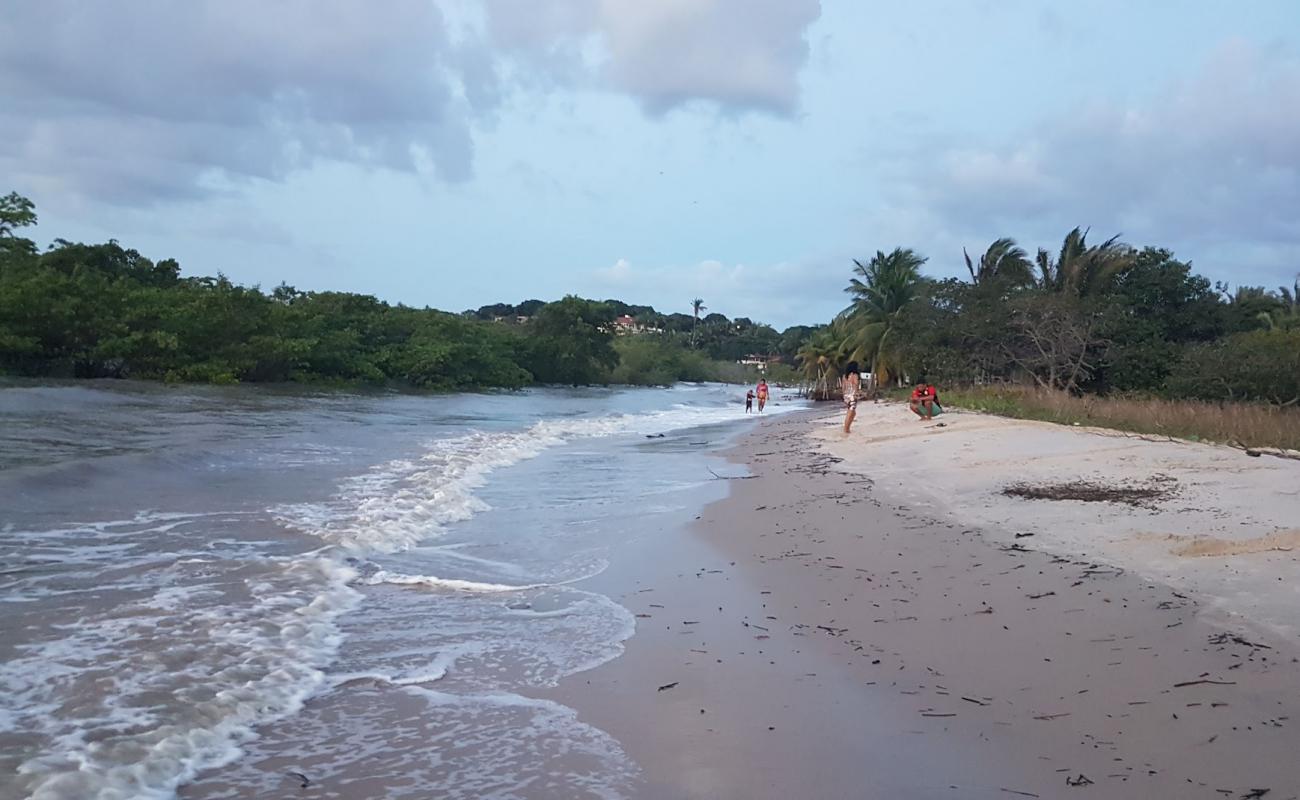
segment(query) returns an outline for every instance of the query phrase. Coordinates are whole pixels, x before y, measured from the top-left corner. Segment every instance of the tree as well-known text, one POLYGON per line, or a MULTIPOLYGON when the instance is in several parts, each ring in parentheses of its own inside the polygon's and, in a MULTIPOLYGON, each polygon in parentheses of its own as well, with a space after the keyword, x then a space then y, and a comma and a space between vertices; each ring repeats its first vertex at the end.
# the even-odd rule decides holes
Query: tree
POLYGON ((897 248, 888 254, 880 251, 865 265, 855 259, 854 275, 845 291, 853 297, 851 305, 841 313, 846 334, 845 349, 850 360, 865 361, 871 365, 871 372, 878 385, 887 382, 896 369, 891 357, 891 336, 900 316, 915 297, 922 282, 920 267, 928 260, 908 248, 897 248))
POLYGON ((9 194, 0 198, 0 238, 13 238, 15 229, 36 225, 37 220, 34 204, 31 200, 11 191, 9 194))
POLYGON ((703 300, 699 298, 695 298, 691 302, 694 320, 691 331, 691 346, 695 347, 695 338, 701 311, 706 310, 703 300))
POLYGON ((1058 256, 1054 260, 1047 250, 1039 248, 1037 258, 1040 288, 1053 292, 1081 296, 1099 293, 1109 287, 1115 278, 1131 267, 1136 259, 1132 248, 1118 241, 1117 235, 1099 245, 1088 246, 1087 239, 1089 231, 1076 227, 1066 235, 1058 256))
POLYGON ((1022 298, 1016 305, 1012 318, 1012 334, 1002 345, 1009 359, 1032 377, 1038 385, 1050 389, 1076 392, 1082 384, 1089 380, 1105 356, 1110 343, 1104 336, 1103 314, 1085 307, 1073 298, 1048 295, 1022 298))
POLYGON ((1283 407, 1300 405, 1300 329, 1285 330, 1275 329, 1244 332, 1192 347, 1170 376, 1167 387, 1172 395, 1216 401, 1261 401, 1283 407))
POLYGON ((1169 373, 1187 344, 1212 340, 1222 336, 1229 330, 1225 309, 1208 279, 1192 273, 1190 264, 1177 260, 1169 250, 1148 246, 1136 254, 1134 264, 1120 275, 1099 299, 1108 307, 1108 337, 1113 344, 1089 388, 1103 391, 1111 389, 1157 391, 1163 386, 1169 373))
POLYGON ((1279 287, 1278 294, 1280 301, 1279 307, 1267 312, 1261 311, 1258 315, 1259 320, 1263 323, 1266 330, 1282 330, 1286 331, 1300 329, 1300 275, 1295 280, 1293 287, 1279 287))
POLYGON ((528 367, 535 377, 542 382, 581 385, 600 382, 604 374, 618 363, 618 355, 613 345, 612 323, 615 316, 607 305, 571 295, 542 307, 529 323, 529 345, 531 358, 528 367))
POLYGON ((1033 284, 1033 267, 1025 251, 1009 238, 1001 238, 994 241, 975 264, 963 247, 963 256, 973 284, 980 286, 996 283, 1012 286, 1025 286, 1033 284))
POLYGON ((0 262, 7 261, 16 256, 34 257, 38 251, 32 240, 16 236, 13 232, 20 228, 36 225, 37 219, 34 204, 28 199, 14 192, 0 198, 0 262))
POLYGON ((812 394, 815 399, 828 399, 832 395, 834 379, 846 362, 844 358, 843 345, 847 338, 844 321, 840 319, 830 325, 819 329, 806 338, 800 346, 796 358, 800 365, 805 379, 811 386, 812 394))

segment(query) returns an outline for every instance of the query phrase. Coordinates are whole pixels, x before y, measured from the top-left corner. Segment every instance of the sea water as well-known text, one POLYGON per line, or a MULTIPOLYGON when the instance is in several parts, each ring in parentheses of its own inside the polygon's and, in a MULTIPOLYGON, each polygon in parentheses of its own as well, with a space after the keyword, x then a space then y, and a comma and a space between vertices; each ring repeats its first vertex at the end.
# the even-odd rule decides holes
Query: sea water
MULTIPOLYGON (((636 768, 613 738, 579 720, 570 709, 528 693, 616 657, 635 629, 633 616, 613 599, 582 588, 631 536, 653 535, 657 525, 679 525, 722 490, 709 472, 719 447, 746 424, 742 388, 708 385, 655 389, 578 389, 442 396, 255 388, 203 388, 98 382, 58 385, 7 383, 0 388, 0 798, 197 798, 279 796, 308 782, 311 797, 620 797, 634 785, 636 768)), ((798 406, 787 401, 768 410, 779 414, 798 406)))

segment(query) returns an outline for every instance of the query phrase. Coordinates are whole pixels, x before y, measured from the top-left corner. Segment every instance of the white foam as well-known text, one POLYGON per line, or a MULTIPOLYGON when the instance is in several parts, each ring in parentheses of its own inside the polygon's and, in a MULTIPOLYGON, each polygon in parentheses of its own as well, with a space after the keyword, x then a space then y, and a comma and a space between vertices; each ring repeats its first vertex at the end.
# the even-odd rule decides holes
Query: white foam
MULTIPOLYGON (((675 404, 671 409, 644 413, 542 420, 522 430, 471 433, 430 442, 424 455, 416 459, 394 460, 345 482, 330 502, 289 506, 276 509, 277 517, 286 524, 357 552, 396 553, 442 535, 448 525, 467 520, 491 507, 474 493, 493 471, 536 457, 548 449, 573 440, 631 434, 650 435, 699 426, 739 421, 735 407, 706 407, 675 404)), ((802 406, 788 405, 772 411, 777 414, 798 410, 802 406)))
MULTIPOLYGON (((355 573, 331 559, 287 561, 274 579, 252 585, 253 603, 244 606, 214 605, 185 614, 186 629, 176 630, 173 616, 138 613, 68 625, 62 638, 23 647, 23 655, 0 666, 0 684, 13 692, 22 710, 12 722, 26 731, 44 733, 51 743, 43 753, 24 760, 18 767, 20 784, 32 800, 121 800, 125 798, 171 798, 177 787, 203 769, 227 764, 241 755, 239 745, 253 737, 253 725, 295 714, 324 681, 323 668, 332 660, 341 641, 335 619, 355 607, 360 595, 347 585, 355 573), (82 700, 74 715, 48 713, 66 700, 67 691, 79 682, 109 678, 113 687, 82 700), (161 670, 151 662, 165 656, 149 643, 167 634, 184 637, 170 647, 194 656, 161 670), (177 706, 140 705, 140 700, 160 692, 172 694, 182 702, 177 706)), ((181 599, 187 590, 164 590, 158 594, 164 602, 181 599)))
POLYGON ((421 585, 435 588, 477 593, 506 593, 546 587, 549 584, 513 585, 498 584, 455 579, 448 579, 422 575, 406 575, 393 573, 386 570, 380 570, 360 582, 369 585, 389 584, 400 585, 421 585))

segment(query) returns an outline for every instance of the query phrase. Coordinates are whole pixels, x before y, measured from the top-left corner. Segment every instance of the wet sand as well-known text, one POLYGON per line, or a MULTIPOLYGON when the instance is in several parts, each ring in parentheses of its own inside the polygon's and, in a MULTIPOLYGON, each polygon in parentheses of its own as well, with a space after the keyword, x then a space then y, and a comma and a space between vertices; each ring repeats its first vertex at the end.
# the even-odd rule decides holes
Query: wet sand
MULTIPOLYGON (((568 679, 548 695, 576 709, 581 719, 613 735, 642 769, 637 796, 651 798, 1016 798, 1292 798, 1300 796, 1300 664, 1295 644, 1278 626, 1224 625, 1220 599, 1183 590, 1101 559, 1040 546, 1045 539, 1015 520, 962 524, 962 506, 943 504, 943 490, 931 484, 923 495, 898 490, 927 476, 893 462, 888 488, 874 475, 868 427, 830 449, 839 415, 816 413, 765 423, 731 454, 754 477, 729 480, 730 496, 708 507, 689 533, 669 529, 641 538, 589 586, 618 600, 638 615, 638 629, 622 658, 568 679)), ((1114 522, 1075 503, 1075 531, 1101 533, 1114 522)))

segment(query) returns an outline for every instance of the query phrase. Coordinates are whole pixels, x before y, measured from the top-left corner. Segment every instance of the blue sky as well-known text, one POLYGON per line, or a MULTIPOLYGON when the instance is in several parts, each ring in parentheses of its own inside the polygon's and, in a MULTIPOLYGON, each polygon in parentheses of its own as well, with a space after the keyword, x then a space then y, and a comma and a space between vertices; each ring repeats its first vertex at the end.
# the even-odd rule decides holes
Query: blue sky
POLYGON ((241 282, 367 292, 389 300, 452 310, 574 293, 685 311, 697 295, 713 310, 784 325, 824 321, 842 307, 851 258, 906 245, 928 256, 931 275, 958 275, 963 245, 976 252, 1001 235, 1052 249, 1075 224, 1140 245, 1167 245, 1209 277, 1234 284, 1288 285, 1300 268, 1300 6, 1292 0, 1062 3, 1030 0, 933 0, 924 4, 834 0, 400 0, 372 4, 326 0, 83 3, 55 0, 21 5, 0 24, 0 175, 39 205, 38 239, 118 240, 156 258, 177 257, 189 275, 222 272, 241 282))

